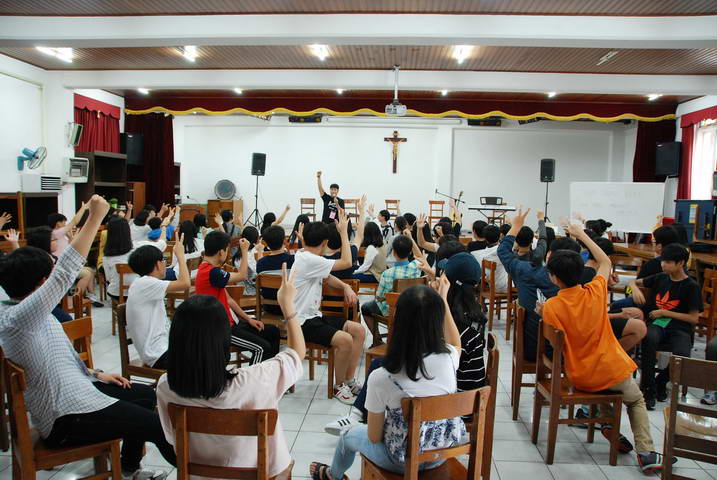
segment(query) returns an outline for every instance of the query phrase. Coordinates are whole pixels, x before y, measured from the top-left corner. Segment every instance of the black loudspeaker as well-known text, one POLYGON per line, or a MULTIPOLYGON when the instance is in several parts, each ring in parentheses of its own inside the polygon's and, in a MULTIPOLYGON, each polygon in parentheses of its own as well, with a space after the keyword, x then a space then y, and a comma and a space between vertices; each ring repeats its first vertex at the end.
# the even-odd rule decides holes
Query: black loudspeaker
POLYGON ((541 159, 540 168, 540 182, 555 182, 555 159, 541 159))
POLYGON ((127 165, 143 165, 143 134, 125 133, 120 133, 120 152, 127 155, 127 165))
POLYGON ((252 153, 252 170, 251 174, 258 176, 264 176, 265 174, 266 158, 266 154, 262 153, 252 153))

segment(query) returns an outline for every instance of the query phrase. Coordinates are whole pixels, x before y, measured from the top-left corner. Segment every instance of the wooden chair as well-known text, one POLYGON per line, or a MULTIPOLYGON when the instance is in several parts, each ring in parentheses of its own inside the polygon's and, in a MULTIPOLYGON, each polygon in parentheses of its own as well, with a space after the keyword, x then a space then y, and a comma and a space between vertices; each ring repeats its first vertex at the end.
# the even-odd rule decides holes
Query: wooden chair
POLYGON ((315 205, 316 201, 315 198, 300 198, 300 214, 304 214, 311 218, 312 222, 316 220, 316 216, 315 205))
POLYGON ((717 329, 717 296, 715 288, 717 284, 717 270, 711 269, 705 269, 703 273, 702 299, 704 311, 699 316, 698 322, 695 326, 695 332, 706 337, 706 343, 709 343, 715 334, 715 329, 717 329))
POLYGON ((672 474, 672 458, 676 456, 713 464, 717 464, 717 437, 707 438, 694 435, 687 435, 677 424, 677 415, 694 415, 717 420, 717 410, 692 403, 688 404, 681 401, 678 395, 680 386, 702 388, 706 390, 717 390, 717 362, 693 359, 677 356, 673 356, 670 360, 670 380, 672 384, 671 399, 669 414, 665 426, 662 479, 692 480, 688 477, 672 474))
POLYGON ((5 359, 3 350, 0 347, 0 450, 5 451, 9 450, 10 446, 10 442, 9 419, 7 410, 6 393, 6 385, 4 368, 3 367, 5 359))
POLYGON ((387 330, 386 343, 375 346, 365 351, 365 373, 366 379, 368 379, 370 364, 376 358, 385 356, 387 352, 387 345, 391 335, 395 313, 395 309, 400 293, 396 292, 389 292, 386 296, 386 301, 389 307, 389 314, 387 317, 383 317, 386 321, 387 330))
POLYGON ((428 223, 431 228, 442 219, 445 215, 444 213, 445 201, 441 200, 429 200, 429 210, 428 223))
POLYGON ((400 200, 392 199, 386 199, 385 202, 385 208, 393 217, 400 215, 400 200))
POLYGON ((535 387, 535 382, 523 382, 523 375, 528 374, 535 374, 536 370, 536 362, 531 362, 524 359, 524 330, 526 313, 523 307, 517 306, 515 326, 515 333, 513 343, 512 373, 511 376, 511 394, 512 418, 514 421, 518 419, 519 407, 521 391, 522 387, 535 387))
MULTIPOLYGON (((392 292, 401 293, 410 287, 416 285, 427 285, 427 277, 423 277, 399 279, 394 280, 392 292)), ((377 346, 381 340, 388 337, 388 334, 380 334, 378 327, 379 324, 388 327, 388 317, 381 315, 373 315, 374 324, 372 334, 374 337, 374 346, 377 346)))
POLYGON ((92 317, 92 301, 89 299, 84 297, 78 293, 71 296, 64 296, 61 302, 61 309, 67 313, 74 315, 74 318, 88 317, 92 317))
POLYGON ((483 387, 479 389, 447 395, 420 398, 416 397, 403 398, 401 404, 408 426, 408 434, 404 475, 393 473, 380 468, 362 455, 362 470, 361 479, 366 480, 396 480, 402 478, 406 480, 431 479, 466 479, 479 480, 483 467, 483 441, 485 434, 486 414, 489 402, 491 387, 483 387), (473 414, 474 420, 471 424, 469 442, 465 444, 444 448, 419 452, 419 442, 421 422, 444 419, 473 414), (442 460, 446 460, 442 465, 433 469, 422 471, 419 475, 418 467, 421 462, 442 460), (468 466, 467 468, 455 457, 469 454, 468 466))
MULTIPOLYGON (((256 296, 250 296, 244 295, 244 286, 239 290, 236 288, 228 288, 231 287, 238 287, 238 285, 232 285, 227 287, 227 294, 232 296, 232 297, 243 310, 248 313, 255 313, 254 311, 256 304, 256 296)), ((240 271, 237 267, 225 264, 222 268, 229 273, 234 273, 240 271)))
POLYGON ((82 317, 74 320, 62 323, 62 326, 71 343, 72 343, 80 358, 90 370, 93 368, 93 362, 91 349, 92 331, 92 317, 82 317))
POLYGON ((119 292, 118 299, 112 299, 112 336, 116 335, 116 332, 118 320, 117 310, 118 306, 125 303, 130 285, 125 283, 125 275, 133 274, 133 271, 128 264, 117 264, 115 267, 117 271, 119 280, 119 292))
POLYGON ((131 338, 127 335, 126 310, 126 304, 122 304, 117 306, 117 314, 119 338, 122 376, 130 381, 132 376, 145 378, 154 380, 156 382, 166 370, 156 369, 144 364, 141 359, 130 360, 129 346, 133 343, 131 338))
POLYGON ((488 332, 487 339, 487 348, 488 352, 486 368, 486 385, 491 388, 488 407, 486 413, 485 430, 483 445, 482 480, 490 480, 491 472, 494 427, 498 384, 498 371, 500 354, 495 334, 488 332))
POLYGON ((100 301, 107 301, 107 282, 105 273, 103 268, 97 269, 96 279, 98 283, 98 293, 100 301))
MULTIPOLYGON (((494 315, 496 309, 499 317, 504 307, 506 312, 507 318, 511 316, 513 296, 512 282, 508 284, 507 292, 497 292, 495 283, 497 263, 483 258, 481 273, 481 283, 479 289, 479 301, 483 306, 487 300, 488 306, 488 330, 492 330, 494 315)), ((507 324, 510 321, 506 320, 507 324)))
MULTIPOLYGON (((314 379, 316 364, 327 363, 328 368, 327 377, 327 398, 332 400, 334 387, 334 363, 335 347, 328 347, 316 343, 306 342, 306 347, 307 351, 305 359, 309 361, 309 376, 310 380, 314 379)), ((358 314, 359 310, 356 306, 352 307, 345 302, 342 289, 333 288, 324 283, 322 291, 321 311, 332 315, 336 315, 335 311, 326 312, 326 309, 332 309, 341 308, 341 313, 346 320, 359 322, 360 318, 358 314)), ((354 292, 358 294, 358 280, 344 280, 344 282, 350 285, 354 292)))
POLYGON ((358 209, 358 205, 359 199, 344 199, 344 209, 349 219, 357 219, 359 215, 358 209))
POLYGON ((282 279, 282 275, 267 273, 261 273, 257 275, 256 286, 256 305, 255 316, 257 320, 267 323, 275 325, 280 329, 282 342, 285 343, 287 336, 286 326, 283 320, 283 315, 266 312, 264 307, 271 305, 278 309, 279 305, 278 300, 266 298, 262 296, 262 289, 265 288, 277 290, 281 287, 282 279))
POLYGON ((562 376, 563 368, 563 354, 565 338, 564 332, 556 329, 550 325, 541 321, 539 332, 536 375, 536 385, 534 399, 531 440, 533 444, 537 443, 540 425, 541 410, 544 405, 550 406, 548 425, 547 454, 544 461, 549 465, 553 463, 559 424, 588 424, 587 442, 591 444, 594 440, 595 424, 612 423, 609 463, 614 466, 617 462, 622 401, 622 393, 594 393, 581 391, 572 386, 567 378, 562 376), (572 417, 572 412, 575 405, 590 405, 590 414, 588 419, 577 419, 572 417), (613 417, 596 417, 596 405, 613 405, 613 417), (571 406, 569 418, 563 419, 559 418, 561 406, 571 406), (545 354, 545 342, 546 338, 553 347, 552 359, 545 354))
POLYGON ((280 474, 272 477, 268 477, 269 457, 268 437, 274 435, 278 417, 278 411, 274 409, 259 410, 217 409, 183 406, 170 403, 168 409, 171 423, 175 431, 175 450, 177 454, 177 480, 189 480, 190 475, 213 478, 272 480, 290 479, 294 461, 280 474), (189 450, 189 433, 229 436, 246 436, 257 437, 257 468, 233 467, 195 463, 191 461, 189 450))
MULTIPOLYGON (((182 301, 188 299, 194 292, 193 282, 192 280, 190 287, 180 292, 171 292, 166 294, 166 308, 167 314, 170 319, 172 318, 176 309, 176 302, 181 300, 182 301)), ((192 270, 197 270, 203 260, 202 256, 186 260, 187 268, 191 275, 192 270)))
POLYGON ((12 440, 12 478, 17 479, 35 479, 37 471, 48 470, 60 465, 91 458, 94 458, 95 475, 84 477, 88 480, 122 479, 120 460, 120 443, 119 439, 74 447, 51 449, 46 446, 43 440, 33 441, 31 430, 29 425, 24 396, 26 389, 26 377, 23 369, 16 365, 8 359, 4 359, 3 365, 6 381, 6 390, 9 402, 10 421, 12 440), (108 458, 110 462, 110 470, 108 471, 108 458))
POLYGON ((506 341, 510 341, 511 337, 511 333, 513 329, 513 324, 515 319, 518 294, 517 288, 514 284, 510 275, 508 275, 508 289, 510 293, 510 298, 511 310, 507 316, 506 314, 506 326, 505 337, 506 341))

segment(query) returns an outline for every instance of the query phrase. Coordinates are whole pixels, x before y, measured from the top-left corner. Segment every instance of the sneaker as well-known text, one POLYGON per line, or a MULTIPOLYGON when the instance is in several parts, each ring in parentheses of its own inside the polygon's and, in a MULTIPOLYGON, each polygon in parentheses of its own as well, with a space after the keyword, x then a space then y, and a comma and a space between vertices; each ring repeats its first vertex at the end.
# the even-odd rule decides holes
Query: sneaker
POLYGON ((351 415, 340 418, 328 424, 324 428, 325 432, 331 435, 339 436, 343 431, 348 430, 360 423, 354 419, 351 415))
POLYGON ((667 388, 667 383, 666 379, 661 378, 661 375, 658 375, 656 379, 656 400, 660 402, 664 402, 668 399, 667 388))
POLYGON ((334 398, 344 404, 349 405, 353 405, 355 398, 351 391, 350 387, 344 383, 334 388, 334 398))
MULTIPOLYGON (((589 412, 589 408, 585 406, 581 406, 576 410, 575 415, 575 419, 586 419, 590 418, 589 412)), ((588 429, 588 424, 569 424, 569 426, 576 428, 584 429, 588 429)))
POLYGON ((359 384, 354 380, 353 379, 345 383, 350 388, 352 395, 357 396, 359 396, 358 395, 362 389, 362 385, 359 384))
POLYGON ((652 411, 654 411, 656 406, 656 399, 654 395, 650 395, 646 394, 644 397, 644 399, 646 406, 647 410, 652 411))
MULTIPOLYGON (((663 455, 653 451, 654 452, 642 453, 638 453, 637 456, 638 463, 642 472, 645 474, 648 474, 661 471, 663 466, 663 455)), ((674 464, 677 458, 673 458, 673 462, 674 464)))
MULTIPOLYGON (((634 448, 630 441, 622 434, 618 434, 618 451, 624 454, 628 453, 634 450, 634 448)), ((608 424, 604 424, 601 428, 601 432, 604 437, 609 441, 611 436, 612 430, 612 425, 608 424)))
POLYGON ((711 405, 717 405, 717 391, 712 391, 714 392, 710 392, 706 393, 700 401, 702 404, 711 405))
POLYGON ((139 469, 135 471, 130 473, 123 471, 122 474, 123 480, 164 480, 168 476, 168 472, 161 470, 149 470, 139 469))

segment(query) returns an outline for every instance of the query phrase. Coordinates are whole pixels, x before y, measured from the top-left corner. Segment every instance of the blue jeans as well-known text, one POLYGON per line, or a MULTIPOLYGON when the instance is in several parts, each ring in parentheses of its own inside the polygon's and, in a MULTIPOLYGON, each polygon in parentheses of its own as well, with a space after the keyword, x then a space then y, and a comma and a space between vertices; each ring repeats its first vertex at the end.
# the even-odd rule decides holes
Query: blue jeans
POLYGON ((374 275, 365 273, 352 273, 354 274, 350 277, 353 279, 357 279, 362 283, 378 283, 374 275))

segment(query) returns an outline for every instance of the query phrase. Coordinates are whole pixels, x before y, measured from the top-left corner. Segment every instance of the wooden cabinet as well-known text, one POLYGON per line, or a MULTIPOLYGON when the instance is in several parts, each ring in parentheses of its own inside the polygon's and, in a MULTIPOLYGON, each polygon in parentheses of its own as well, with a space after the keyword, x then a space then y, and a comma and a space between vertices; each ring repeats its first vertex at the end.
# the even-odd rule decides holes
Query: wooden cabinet
POLYGON ((196 204, 182 204, 180 214, 180 222, 187 221, 185 220, 193 221, 195 215, 201 213, 206 215, 206 211, 203 206, 196 204))
MULTIPOLYGON (((16 192, 14 193, 0 193, 0 213, 6 212, 12 214, 12 221, 5 226, 6 229, 12 228, 17 230, 23 240, 27 230, 34 227, 43 226, 47 226, 48 215, 59 211, 58 198, 58 194, 54 192, 36 193, 30 193, 16 192)), ((74 216, 74 212, 68 212, 68 217, 74 216)))
POLYGON ((146 186, 145 182, 127 182, 127 200, 132 202, 134 210, 133 216, 137 213, 141 211, 144 207, 146 203, 146 197, 145 192, 146 186))
POLYGON ((229 210, 233 211, 235 220, 243 217, 243 200, 208 200, 207 207, 207 211, 208 223, 211 228, 215 228, 218 226, 214 221, 214 217, 217 212, 221 212, 223 210, 229 210))
MULTIPOLYGON (((84 183, 76 183, 75 188, 77 205, 84 201, 88 201, 93 194, 100 195, 109 201, 114 198, 121 205, 127 201, 127 167, 125 154, 99 151, 79 152, 74 155, 78 157, 87 158, 89 162, 88 182, 84 183)), ((139 208, 135 204, 135 211, 139 208)))

